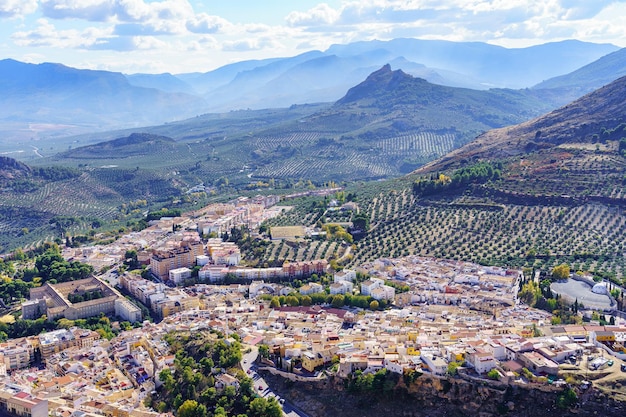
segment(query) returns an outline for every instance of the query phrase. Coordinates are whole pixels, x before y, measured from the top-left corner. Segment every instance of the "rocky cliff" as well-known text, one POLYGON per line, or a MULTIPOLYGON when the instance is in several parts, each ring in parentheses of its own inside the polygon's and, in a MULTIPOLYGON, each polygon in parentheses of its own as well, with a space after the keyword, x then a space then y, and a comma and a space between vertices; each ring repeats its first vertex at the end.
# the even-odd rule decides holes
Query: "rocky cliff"
POLYGON ((557 406, 559 397, 566 389, 548 385, 530 387, 526 386, 501 384, 488 381, 475 381, 458 378, 439 378, 427 375, 423 375, 409 383, 398 376, 391 376, 392 385, 386 383, 384 389, 365 391, 354 391, 343 379, 331 376, 325 380, 313 383, 292 382, 268 375, 267 379, 275 391, 307 413, 311 417, 348 417, 379 416, 430 417, 469 416, 552 417, 560 415, 590 416, 594 415, 613 416, 623 416, 626 409, 626 404, 615 400, 592 387, 585 391, 575 388, 579 400, 571 407, 567 409, 557 406))

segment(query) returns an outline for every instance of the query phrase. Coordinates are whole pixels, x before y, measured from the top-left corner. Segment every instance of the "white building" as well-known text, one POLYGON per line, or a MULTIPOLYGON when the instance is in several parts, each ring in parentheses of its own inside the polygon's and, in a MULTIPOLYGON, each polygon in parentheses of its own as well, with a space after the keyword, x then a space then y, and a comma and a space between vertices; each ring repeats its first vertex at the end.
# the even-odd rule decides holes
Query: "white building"
POLYGON ((380 287, 384 285, 384 280, 377 278, 371 278, 361 283, 361 294, 364 295, 371 295, 371 292, 376 288, 380 287))
POLYGON ((196 264, 199 266, 203 266, 209 263, 211 259, 209 256, 204 255, 200 255, 196 257, 196 264))
POLYGON ((347 281, 354 282, 356 279, 356 271, 348 269, 345 269, 334 273, 334 282, 337 283, 343 281, 347 281))
POLYGON ((447 372, 447 368, 448 364, 443 358, 437 356, 427 355, 421 355, 421 358, 431 372, 436 375, 443 375, 447 372))
POLYGON ((300 294, 305 295, 320 293, 324 292, 324 288, 321 284, 315 283, 310 283, 302 286, 299 290, 300 294))
POLYGON ((467 354, 466 363, 473 367, 477 373, 482 374, 488 372, 496 366, 496 362, 494 357, 492 353, 486 351, 480 350, 475 351, 467 354))
POLYGON ((373 298, 377 300, 388 300, 393 301, 395 297, 395 288, 386 285, 382 285, 372 289, 369 295, 373 298))
POLYGON ((180 285, 186 279, 191 278, 191 270, 186 267, 182 267, 180 268, 173 269, 169 271, 169 280, 173 282, 177 285, 180 285))
POLYGON ((118 298, 115 302, 115 314, 121 318, 132 323, 136 322, 140 322, 142 319, 142 314, 140 309, 128 300, 124 298, 118 298))
POLYGON ((341 294, 352 293, 354 285, 352 282, 348 281, 340 281, 334 283, 330 285, 330 294, 334 295, 339 294, 341 294))

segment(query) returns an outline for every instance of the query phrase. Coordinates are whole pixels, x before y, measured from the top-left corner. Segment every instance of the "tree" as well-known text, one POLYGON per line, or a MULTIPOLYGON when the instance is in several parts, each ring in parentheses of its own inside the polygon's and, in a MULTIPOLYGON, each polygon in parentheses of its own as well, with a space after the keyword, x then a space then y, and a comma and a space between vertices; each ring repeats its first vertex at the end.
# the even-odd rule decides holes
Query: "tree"
POLYGON ((344 306, 344 296, 340 294, 338 294, 334 296, 331 303, 332 307, 336 308, 340 308, 344 306))
POLYGON ((552 278, 556 280, 563 280, 569 278, 570 273, 570 269, 569 265, 565 264, 561 264, 553 268, 552 273, 552 278))
POLYGON ((274 296, 271 300, 270 303, 270 307, 273 308, 279 308, 280 306, 280 302, 278 297, 274 296))
POLYGON ((457 375, 458 373, 458 368, 460 365, 458 362, 452 361, 450 362, 449 363, 447 369, 447 374, 453 376, 457 375))
POLYGON ((494 368, 495 369, 491 369, 487 374, 487 377, 493 380, 500 380, 501 376, 501 374, 494 368))
POLYGON ((282 410, 280 406, 274 397, 272 397, 268 400, 261 398, 256 398, 250 403, 248 416, 253 417, 282 417, 282 410))
POLYGON ((194 400, 185 400, 182 405, 178 408, 177 413, 177 417, 207 417, 207 410, 205 406, 201 404, 194 400))
POLYGON ((379 302, 375 300, 374 300, 370 302, 369 307, 372 310, 378 310, 379 306, 379 302))
POLYGON ((138 255, 136 250, 132 249, 131 250, 127 250, 125 253, 124 259, 124 264, 131 270, 139 268, 138 255))
POLYGON ((538 299, 541 295, 541 291, 537 283, 530 281, 522 286, 522 290, 518 294, 518 298, 525 303, 531 307, 535 305, 538 299))
POLYGON ((265 344, 261 344, 258 349, 259 353, 259 355, 263 358, 268 358, 269 356, 269 346, 265 344))

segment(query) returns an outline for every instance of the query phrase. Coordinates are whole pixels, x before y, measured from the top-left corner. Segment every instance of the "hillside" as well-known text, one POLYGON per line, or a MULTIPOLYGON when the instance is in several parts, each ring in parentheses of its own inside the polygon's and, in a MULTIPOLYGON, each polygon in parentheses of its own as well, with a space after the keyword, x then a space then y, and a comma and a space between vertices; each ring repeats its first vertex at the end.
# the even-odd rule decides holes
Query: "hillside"
POLYGON ((128 136, 77 148, 61 153, 60 157, 71 159, 120 159, 171 152, 176 147, 174 139, 165 136, 161 136, 144 133, 133 133, 128 136))
MULTIPOLYGON (((622 104, 626 98, 626 79, 620 79, 570 104, 538 118, 514 126, 488 131, 466 145, 404 177, 389 181, 370 183, 360 182, 346 189, 344 193, 355 195, 362 214, 369 220, 369 231, 360 237, 346 265, 355 267, 378 258, 415 255, 464 260, 485 264, 535 268, 550 271, 552 267, 566 262, 574 271, 590 271, 599 276, 626 285, 626 260, 624 256, 626 233, 625 194, 626 150, 625 111, 622 104)), ((269 225, 313 225, 319 220, 348 222, 353 217, 349 214, 318 213, 312 216, 309 201, 304 201, 296 209, 271 221, 269 225)), ((283 251, 279 256, 291 259, 314 250, 312 244, 295 251, 283 251)), ((270 245, 262 262, 270 262, 278 253, 278 249, 270 245)), ((350 96, 362 98, 356 89, 350 96)))
POLYGON ((626 159, 624 155, 626 118, 622 104, 626 97, 626 79, 622 78, 570 104, 545 115, 518 125, 486 132, 474 141, 419 169, 413 174, 393 183, 360 188, 361 200, 370 219, 371 231, 360 243, 352 264, 382 256, 396 256, 414 254, 475 261, 488 264, 549 268, 560 263, 567 263, 575 270, 592 271, 599 276, 622 282, 626 275, 623 241, 626 237, 626 217, 622 209, 626 203, 624 178, 626 159))
POLYGON ((588 93, 612 82, 621 77, 626 76, 626 48, 624 48, 609 54, 570 73, 552 78, 544 81, 533 87, 533 89, 558 89, 566 92, 571 91, 578 97, 583 94, 588 93))
POLYGON ((13 180, 22 177, 28 176, 32 171, 30 167, 25 164, 14 159, 9 157, 4 156, 0 156, 0 180, 13 180))
MULTIPOLYGON (((147 166, 181 173, 181 178, 191 184, 201 182, 209 184, 226 175, 235 185, 277 180, 283 182, 313 178, 319 181, 389 178, 403 174, 466 143, 480 133, 492 128, 518 123, 549 109, 549 103, 543 102, 530 91, 497 90, 481 91, 434 85, 386 65, 373 73, 334 104, 307 106, 293 106, 285 110, 243 111, 204 116, 141 130, 154 135, 167 136, 175 139, 177 143, 165 142, 144 147, 138 145, 119 149, 109 149, 112 143, 72 149, 36 163, 75 164, 79 158, 87 165, 115 165, 125 168, 147 166)), ((100 134, 95 137, 105 140, 111 134, 100 134)))
POLYGON ((478 160, 523 156, 537 150, 541 150, 545 153, 558 152, 563 149, 582 148, 590 148, 593 152, 612 149, 608 140, 620 140, 621 131, 614 131, 626 118, 623 104, 626 99, 626 77, 623 77, 569 104, 542 116, 515 126, 488 131, 463 147, 452 152, 441 159, 421 168, 419 172, 429 172, 447 169, 456 165, 459 161, 478 160))

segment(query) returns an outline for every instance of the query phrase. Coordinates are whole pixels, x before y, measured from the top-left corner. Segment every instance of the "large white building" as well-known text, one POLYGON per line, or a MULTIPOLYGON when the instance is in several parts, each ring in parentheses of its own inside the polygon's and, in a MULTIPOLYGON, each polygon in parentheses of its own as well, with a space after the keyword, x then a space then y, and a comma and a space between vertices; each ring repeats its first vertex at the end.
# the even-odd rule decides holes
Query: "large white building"
POLYGON ((177 285, 181 285, 184 281, 186 279, 192 278, 191 277, 191 271, 189 268, 185 267, 180 267, 182 268, 171 269, 169 272, 169 280, 173 282, 177 285))

